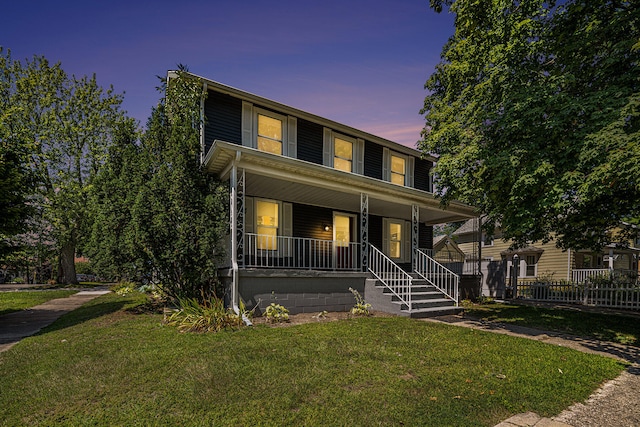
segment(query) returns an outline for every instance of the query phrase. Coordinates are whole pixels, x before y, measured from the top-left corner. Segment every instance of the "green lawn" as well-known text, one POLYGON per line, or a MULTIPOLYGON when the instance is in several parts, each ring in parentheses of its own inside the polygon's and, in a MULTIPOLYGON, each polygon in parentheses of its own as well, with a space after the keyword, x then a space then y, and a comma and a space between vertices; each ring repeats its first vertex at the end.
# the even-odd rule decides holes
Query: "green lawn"
POLYGON ((70 290, 38 290, 36 291, 20 291, 0 292, 0 315, 6 314, 35 306, 54 299, 67 297, 76 293, 78 291, 70 290))
POLYGON ((182 334, 162 324, 162 316, 130 310, 142 298, 137 293, 122 297, 110 293, 63 317, 39 335, 24 340, 0 356, 0 425, 179 425, 183 426, 226 425, 357 425, 492 426, 514 414, 530 410, 546 416, 557 414, 574 402, 584 400, 602 383, 617 376, 626 366, 614 360, 519 338, 399 317, 363 318, 276 328, 262 326, 214 334, 182 334))
POLYGON ((554 309, 523 305, 495 304, 483 304, 465 308, 465 316, 504 323, 530 327, 588 337, 629 345, 640 346, 640 316, 636 315, 620 315, 585 312, 574 309, 554 309))

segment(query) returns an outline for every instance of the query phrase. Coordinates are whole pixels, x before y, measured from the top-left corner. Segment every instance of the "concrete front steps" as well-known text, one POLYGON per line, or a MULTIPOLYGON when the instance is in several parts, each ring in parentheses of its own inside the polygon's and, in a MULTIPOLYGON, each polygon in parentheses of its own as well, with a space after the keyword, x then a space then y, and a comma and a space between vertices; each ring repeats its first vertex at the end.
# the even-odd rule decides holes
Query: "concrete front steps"
POLYGON ((407 305, 399 301, 397 297, 390 292, 381 282, 376 279, 367 279, 365 285, 365 302, 372 304, 372 309, 409 317, 416 318, 434 317, 443 315, 456 314, 463 310, 462 308, 456 307, 454 301, 444 296, 443 293, 425 280, 413 278, 412 287, 412 309, 410 313, 407 305))

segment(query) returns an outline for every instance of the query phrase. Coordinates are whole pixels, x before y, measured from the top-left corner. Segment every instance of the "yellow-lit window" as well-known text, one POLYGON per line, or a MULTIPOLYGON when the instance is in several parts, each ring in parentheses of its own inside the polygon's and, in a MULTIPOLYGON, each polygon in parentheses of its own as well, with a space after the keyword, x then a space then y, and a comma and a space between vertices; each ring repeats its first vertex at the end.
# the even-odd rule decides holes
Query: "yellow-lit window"
POLYGON ((348 172, 352 172, 353 154, 353 143, 339 138, 335 138, 334 143, 334 168, 340 170, 348 172))
POLYGON ((389 257, 392 258, 398 258, 398 259, 402 257, 402 238, 403 234, 402 229, 402 223, 389 222, 389 257))
POLYGON ((335 234, 336 246, 341 247, 348 247, 350 240, 350 217, 345 215, 334 215, 334 226, 335 234))
POLYGON ((391 167, 390 182, 400 185, 405 185, 406 167, 406 162, 405 158, 396 156, 391 154, 391 167))
POLYGON ((258 124, 257 147, 259 150, 275 154, 282 154, 283 132, 283 125, 282 121, 274 118, 259 114, 258 115, 258 124))
POLYGON ((258 238, 257 245, 257 249, 268 250, 277 250, 277 242, 279 218, 279 204, 275 202, 263 201, 256 201, 256 222, 258 238))

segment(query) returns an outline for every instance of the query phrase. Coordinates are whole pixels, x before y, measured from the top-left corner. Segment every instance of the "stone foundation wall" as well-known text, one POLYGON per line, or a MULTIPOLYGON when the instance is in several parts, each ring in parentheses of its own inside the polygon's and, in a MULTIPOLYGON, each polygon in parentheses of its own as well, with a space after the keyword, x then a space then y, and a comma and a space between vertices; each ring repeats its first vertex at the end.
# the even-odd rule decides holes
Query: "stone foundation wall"
MULTIPOLYGON (((364 295, 365 281, 368 275, 364 273, 350 273, 297 271, 249 270, 240 270, 239 289, 240 296, 247 308, 251 309, 256 306, 256 315, 262 314, 267 306, 272 303, 280 304, 289 310, 290 314, 303 313, 317 313, 323 311, 349 311, 355 304, 355 298, 348 288, 352 288, 364 295)), ((223 277, 227 292, 227 300, 230 300, 231 277, 223 277)))

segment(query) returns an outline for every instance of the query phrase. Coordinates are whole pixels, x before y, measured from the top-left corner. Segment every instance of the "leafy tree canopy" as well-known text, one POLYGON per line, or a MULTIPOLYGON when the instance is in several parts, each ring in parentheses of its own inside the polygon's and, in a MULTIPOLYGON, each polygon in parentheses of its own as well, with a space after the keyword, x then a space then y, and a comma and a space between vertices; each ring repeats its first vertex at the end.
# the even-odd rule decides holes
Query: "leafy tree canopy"
MULTIPOLYGON (((122 96, 115 94, 112 88, 105 90, 97 84, 96 76, 78 78, 66 74, 59 63, 52 65, 43 57, 36 56, 32 60, 18 61, 12 59, 9 52, 0 51, 1 100, 3 109, 0 113, 0 143, 21 150, 14 157, 32 179, 33 187, 22 186, 21 191, 29 193, 29 203, 38 213, 38 221, 32 221, 31 234, 37 235, 50 234, 54 241, 59 255, 58 281, 62 283, 77 283, 74 265, 74 258, 77 246, 83 241, 90 215, 87 209, 87 191, 104 160, 114 129, 121 123, 127 120, 120 108, 122 96)), ((1 157, 7 156, 8 151, 3 151, 1 157)))
POLYGON ((568 0, 557 6, 554 1, 534 0, 431 0, 431 7, 439 12, 446 5, 455 16, 455 33, 443 48, 441 60, 425 86, 429 91, 422 112, 427 120, 420 148, 437 156, 437 191, 444 205, 456 198, 478 207, 488 218, 485 226, 489 231, 498 222, 506 239, 513 239, 517 245, 554 239, 561 248, 599 248, 612 241, 612 229, 621 229, 626 237, 637 235, 637 228, 630 226, 640 222, 640 19, 640 2, 620 0, 568 0))

